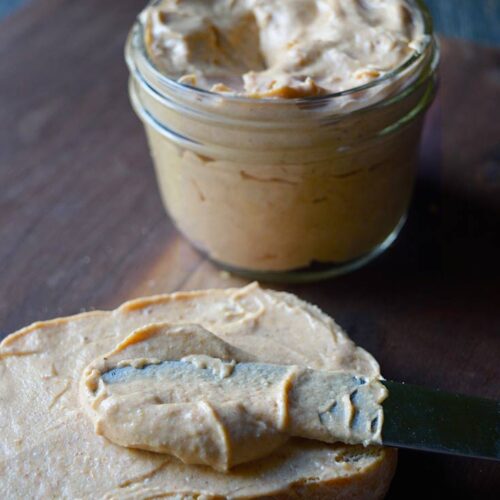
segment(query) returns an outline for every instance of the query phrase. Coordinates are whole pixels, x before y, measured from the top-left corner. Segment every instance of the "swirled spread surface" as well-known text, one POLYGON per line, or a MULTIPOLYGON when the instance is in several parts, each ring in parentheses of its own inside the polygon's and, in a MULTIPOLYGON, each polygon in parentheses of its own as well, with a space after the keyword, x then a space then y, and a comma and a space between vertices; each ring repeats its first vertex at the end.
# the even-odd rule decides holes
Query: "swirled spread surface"
MULTIPOLYGON (((210 350, 199 340, 188 349, 196 358, 187 358, 192 367, 228 381, 238 369, 229 359, 275 365, 293 365, 322 372, 347 370, 367 379, 378 378, 379 368, 373 357, 353 343, 336 323, 317 308, 289 294, 264 290, 255 284, 239 289, 184 292, 134 300, 111 312, 97 311, 36 323, 9 336, 0 345, 0 426, 2 433, 0 444, 0 491, 2 498, 74 498, 139 499, 168 497, 183 499, 244 499, 268 497, 327 498, 342 496, 359 499, 382 498, 395 468, 395 451, 377 446, 363 447, 292 437, 264 457, 237 465, 223 472, 204 465, 186 464, 172 455, 123 446, 96 432, 89 418, 89 408, 82 402, 81 381, 86 368, 97 358, 113 367, 119 363, 117 345, 129 361, 127 369, 136 370, 172 357, 179 360, 185 357, 190 335, 183 335, 183 345, 176 352, 171 344, 166 355, 164 340, 157 336, 139 341, 138 332, 148 332, 148 325, 166 322, 179 328, 178 337, 188 332, 182 324, 194 323, 216 334, 220 342, 210 350), (116 351, 117 357, 104 361, 101 354, 116 351), (207 353, 221 361, 213 361, 200 354, 207 353)), ((108 387, 118 390, 119 385, 107 379, 108 387)))
POLYGON ((81 400, 94 422, 96 431, 119 445, 174 455, 186 463, 207 465, 224 472, 236 465, 265 457, 285 443, 292 436, 333 443, 340 441, 352 444, 380 444, 383 415, 381 404, 387 392, 382 383, 352 373, 313 370, 297 366, 262 363, 253 356, 233 347, 198 325, 153 324, 135 331, 113 351, 93 361, 84 372, 81 385, 81 400))
POLYGON ((421 13, 410 0, 163 0, 153 3, 142 14, 145 31, 145 42, 148 53, 155 64, 163 73, 184 83, 217 92, 233 93, 257 97, 271 97, 290 98, 327 94, 357 87, 378 78, 395 69, 411 56, 420 50, 425 37, 421 13))

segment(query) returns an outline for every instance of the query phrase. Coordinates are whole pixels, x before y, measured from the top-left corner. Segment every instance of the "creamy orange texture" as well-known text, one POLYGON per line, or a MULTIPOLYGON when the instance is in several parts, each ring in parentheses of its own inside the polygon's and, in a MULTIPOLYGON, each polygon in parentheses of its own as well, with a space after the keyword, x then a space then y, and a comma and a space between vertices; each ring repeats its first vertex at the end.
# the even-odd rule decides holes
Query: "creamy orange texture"
POLYGON ((204 254, 233 270, 280 272, 307 268, 315 263, 339 266, 373 255, 377 249, 389 243, 403 223, 412 191, 423 113, 431 100, 434 89, 432 51, 420 6, 412 0, 163 0, 149 4, 135 25, 126 52, 131 71, 130 94, 133 105, 144 124, 164 204, 179 230, 204 254), (322 95, 375 81, 379 84, 346 95, 304 102, 292 98, 322 95), (169 78, 217 93, 207 95, 164 82, 144 59, 144 47, 156 69, 169 78), (417 53, 412 63, 389 78, 381 79, 417 53), (253 98, 236 100, 234 95, 253 98))
POLYGON ((353 88, 380 77, 394 69, 420 49, 423 39, 423 23, 419 12, 410 1, 404 0, 163 0, 155 2, 143 12, 146 46, 155 64, 163 73, 189 85, 224 93, 234 93, 258 97, 292 98, 325 94, 353 88))
POLYGON ((295 365, 263 363, 249 353, 233 347, 199 325, 175 325, 156 323, 137 330, 110 352, 94 360, 83 372, 80 393, 82 403, 94 423, 95 430, 118 445, 174 455, 185 463, 207 465, 221 471, 267 456, 284 445, 291 436, 332 443, 380 444, 383 415, 381 403, 388 392, 378 380, 343 371, 313 370, 295 365))
MULTIPOLYGON (((171 455, 127 448, 97 434, 79 397, 79 383, 86 367, 95 359, 112 350, 134 331, 153 323, 167 322, 174 325, 195 323, 212 332, 234 349, 244 350, 260 362, 295 365, 320 370, 349 370, 366 377, 378 377, 378 364, 367 352, 355 345, 329 317, 292 295, 263 290, 254 284, 241 289, 215 290, 167 295, 132 301, 111 312, 95 312, 34 324, 6 338, 0 345, 0 426, 2 433, 0 444, 0 498, 152 498, 168 496, 181 499, 257 498, 272 495, 295 495, 301 498, 350 498, 367 499, 380 498, 386 490, 395 465, 395 453, 385 448, 327 444, 313 440, 291 438, 266 457, 239 465, 224 473, 205 466, 185 464, 171 455)), ((155 354, 146 352, 148 359, 155 354)))

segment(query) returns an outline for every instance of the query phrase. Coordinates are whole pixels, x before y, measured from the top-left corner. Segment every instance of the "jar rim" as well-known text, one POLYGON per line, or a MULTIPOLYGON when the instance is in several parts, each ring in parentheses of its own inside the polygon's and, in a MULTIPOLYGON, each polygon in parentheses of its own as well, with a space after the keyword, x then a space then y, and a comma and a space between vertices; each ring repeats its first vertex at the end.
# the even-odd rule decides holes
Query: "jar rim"
MULTIPOLYGON (((217 98, 237 103, 264 103, 275 106, 280 105, 321 103, 348 96, 376 88, 403 74, 416 63, 424 59, 428 50, 434 43, 434 32, 432 16, 424 0, 411 0, 422 16, 424 28, 423 37, 424 41, 420 50, 415 50, 413 54, 397 67, 383 75, 367 83, 341 91, 329 93, 325 95, 290 98, 270 97, 253 97, 241 95, 220 93, 179 82, 161 71, 150 57, 144 43, 144 25, 138 15, 130 33, 138 30, 140 45, 136 46, 148 68, 159 82, 174 91, 189 92, 195 96, 217 98)), ((148 5, 153 5, 158 3, 162 0, 151 0, 148 5)), ((129 35, 128 45, 133 37, 129 35)))

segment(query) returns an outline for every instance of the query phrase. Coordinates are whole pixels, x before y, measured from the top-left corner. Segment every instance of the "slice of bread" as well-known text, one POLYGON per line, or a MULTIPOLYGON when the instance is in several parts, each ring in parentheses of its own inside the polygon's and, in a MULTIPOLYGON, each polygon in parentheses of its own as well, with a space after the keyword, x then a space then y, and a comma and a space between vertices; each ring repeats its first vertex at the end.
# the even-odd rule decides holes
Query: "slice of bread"
POLYGON ((293 439, 264 459, 238 466, 225 474, 207 467, 186 465, 170 456, 123 448, 115 445, 95 433, 78 400, 78 383, 82 371, 93 359, 110 350, 135 329, 154 322, 198 323, 231 344, 249 352, 266 362, 297 364, 317 369, 356 371, 363 375, 378 375, 378 364, 368 353, 354 344, 334 321, 318 309, 289 294, 262 290, 258 285, 253 284, 241 289, 184 292, 134 300, 110 312, 91 312, 34 324, 7 337, 0 346, 0 426, 3 432, 0 442, 0 491, 2 498, 159 498, 235 498, 375 499, 384 497, 394 473, 397 459, 396 451, 389 448, 323 444, 319 442, 293 439))

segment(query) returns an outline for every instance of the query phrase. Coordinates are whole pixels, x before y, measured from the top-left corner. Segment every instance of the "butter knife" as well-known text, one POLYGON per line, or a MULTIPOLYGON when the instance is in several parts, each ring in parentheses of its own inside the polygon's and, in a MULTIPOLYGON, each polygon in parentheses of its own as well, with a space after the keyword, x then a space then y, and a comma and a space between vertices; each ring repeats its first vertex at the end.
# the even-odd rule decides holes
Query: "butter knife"
POLYGON ((487 459, 500 460, 500 401, 491 400, 448 393, 437 390, 431 390, 417 386, 382 380, 389 392, 388 398, 383 402, 384 420, 382 431, 382 440, 384 445, 433 452, 487 459))

